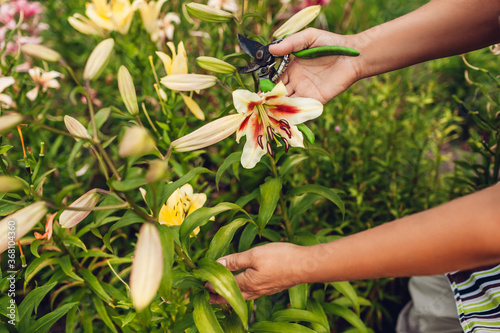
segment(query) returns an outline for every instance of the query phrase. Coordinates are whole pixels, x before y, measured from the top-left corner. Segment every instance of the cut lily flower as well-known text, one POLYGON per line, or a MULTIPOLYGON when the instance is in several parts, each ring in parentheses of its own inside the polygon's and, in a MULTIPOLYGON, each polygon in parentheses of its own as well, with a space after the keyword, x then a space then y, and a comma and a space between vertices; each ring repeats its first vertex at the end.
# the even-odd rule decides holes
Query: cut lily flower
MULTIPOLYGON (((167 199, 167 203, 161 208, 159 215, 159 223, 169 226, 180 226, 186 217, 196 210, 202 207, 205 203, 207 198, 205 193, 193 193, 192 185, 186 184, 178 189, 167 199)), ((193 232, 195 236, 199 233, 200 229, 198 226, 193 232)))
POLYGON ((29 70, 29 74, 35 83, 36 87, 28 92, 26 93, 26 97, 32 101, 33 101, 37 98, 40 87, 44 93, 50 88, 59 89, 60 86, 58 81, 56 79, 64 76, 61 73, 54 71, 45 72, 45 71, 38 67, 35 67, 29 70))
POLYGON ((253 168, 267 152, 273 153, 271 142, 276 141, 279 146, 281 140, 285 146, 285 150, 288 151, 289 146, 298 147, 303 147, 303 136, 296 126, 306 121, 316 118, 322 114, 323 106, 319 101, 309 98, 294 98, 286 97, 287 92, 284 84, 280 82, 271 92, 258 94, 245 90, 237 90, 233 92, 233 102, 238 114, 226 116, 210 123, 191 133, 172 142, 172 146, 179 152, 190 151, 206 147, 227 137, 236 131, 236 139, 238 143, 242 136, 246 135, 247 139, 241 158, 241 163, 244 168, 253 168))

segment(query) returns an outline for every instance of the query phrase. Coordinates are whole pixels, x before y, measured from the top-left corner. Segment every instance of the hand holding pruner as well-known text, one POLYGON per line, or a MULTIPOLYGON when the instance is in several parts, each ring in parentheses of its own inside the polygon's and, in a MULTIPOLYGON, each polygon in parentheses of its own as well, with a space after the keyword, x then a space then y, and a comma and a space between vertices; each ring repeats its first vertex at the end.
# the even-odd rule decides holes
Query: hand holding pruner
MULTIPOLYGON (((238 73, 247 73, 256 72, 260 82, 260 89, 263 91, 269 91, 272 89, 279 78, 284 72, 291 59, 289 54, 282 57, 278 57, 271 54, 269 50, 270 45, 281 42, 283 39, 277 40, 265 45, 239 34, 238 35, 238 40, 241 47, 244 51, 254 59, 251 63, 243 67, 237 67, 238 73), (275 68, 278 59, 282 58, 277 68, 275 68)), ((358 56, 360 52, 352 48, 337 46, 321 46, 292 53, 294 56, 305 59, 311 59, 319 57, 336 55, 353 56, 358 56)))

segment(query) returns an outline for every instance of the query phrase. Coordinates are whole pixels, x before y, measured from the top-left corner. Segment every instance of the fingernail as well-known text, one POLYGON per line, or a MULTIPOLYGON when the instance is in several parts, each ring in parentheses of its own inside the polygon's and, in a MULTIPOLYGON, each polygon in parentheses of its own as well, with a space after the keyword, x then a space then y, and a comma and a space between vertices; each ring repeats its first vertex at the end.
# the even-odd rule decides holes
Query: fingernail
POLYGON ((220 258, 216 261, 221 264, 225 267, 226 267, 226 259, 222 258, 220 258))

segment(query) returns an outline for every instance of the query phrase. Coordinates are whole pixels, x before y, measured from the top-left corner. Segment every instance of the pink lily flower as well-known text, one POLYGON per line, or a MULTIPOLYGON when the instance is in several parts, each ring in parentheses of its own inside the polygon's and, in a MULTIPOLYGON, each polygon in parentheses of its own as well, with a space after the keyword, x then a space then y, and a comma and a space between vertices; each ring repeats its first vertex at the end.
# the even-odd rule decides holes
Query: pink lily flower
POLYGON ((233 103, 238 113, 233 115, 229 115, 216 120, 187 135, 172 142, 173 148, 181 152, 194 150, 206 147, 224 139, 236 131, 236 142, 246 135, 247 139, 242 154, 241 163, 244 168, 253 168, 267 152, 273 154, 272 142, 276 142, 277 146, 281 146, 282 141, 287 152, 290 147, 304 147, 302 133, 298 130, 297 125, 309 120, 316 118, 322 114, 323 106, 319 101, 309 98, 294 98, 286 97, 287 93, 284 83, 278 83, 270 92, 257 94, 249 91, 240 89, 233 92, 233 103))

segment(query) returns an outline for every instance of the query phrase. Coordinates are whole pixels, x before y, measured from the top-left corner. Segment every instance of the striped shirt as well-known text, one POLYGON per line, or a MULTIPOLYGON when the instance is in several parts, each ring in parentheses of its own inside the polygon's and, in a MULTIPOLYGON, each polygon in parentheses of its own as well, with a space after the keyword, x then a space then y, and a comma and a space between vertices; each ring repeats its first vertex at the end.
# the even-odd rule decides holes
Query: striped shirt
POLYGON ((500 332, 500 265, 485 267, 467 271, 460 271, 447 274, 449 280, 453 291, 458 311, 460 322, 465 333, 479 333, 500 332))

